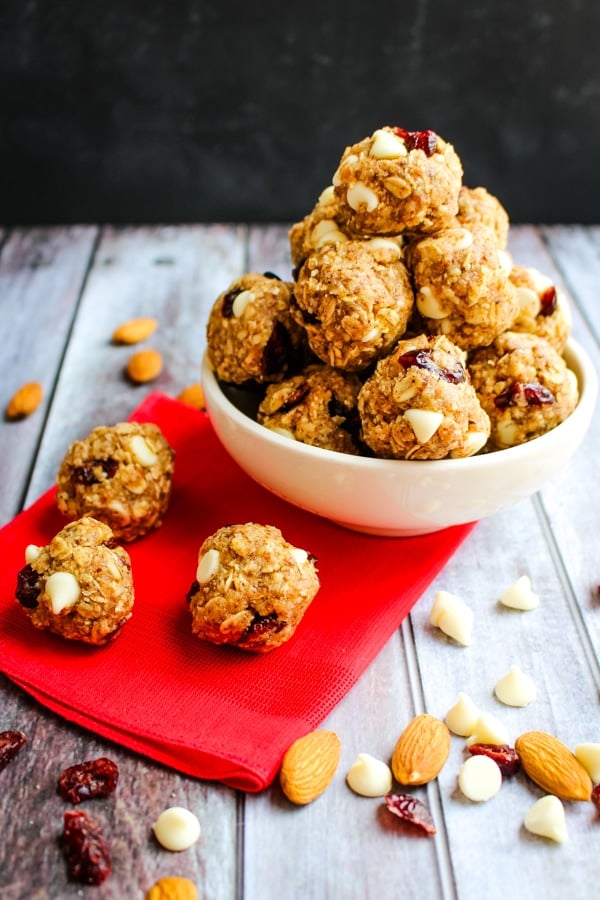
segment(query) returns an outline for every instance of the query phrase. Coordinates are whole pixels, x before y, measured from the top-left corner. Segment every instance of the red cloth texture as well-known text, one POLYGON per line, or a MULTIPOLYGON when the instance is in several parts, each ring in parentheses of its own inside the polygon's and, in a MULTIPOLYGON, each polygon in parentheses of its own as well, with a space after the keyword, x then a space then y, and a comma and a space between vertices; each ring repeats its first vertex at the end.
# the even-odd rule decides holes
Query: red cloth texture
POLYGON ((282 501, 251 480, 226 453, 213 431, 207 415, 158 393, 151 393, 131 418, 158 424, 176 452, 173 494, 162 528, 126 546, 131 557, 135 591, 134 613, 115 641, 105 648, 91 648, 33 628, 14 598, 17 572, 23 567, 26 544, 45 545, 66 523, 55 505, 52 488, 0 531, 0 669, 45 706, 72 722, 182 772, 248 791, 264 789, 275 778, 284 752, 296 738, 318 727, 356 682, 473 526, 459 526, 431 535, 407 538, 380 538, 351 532, 282 501), (252 522, 276 525, 287 540, 317 556, 321 587, 290 642, 262 656, 206 643, 193 636, 185 596, 196 574, 198 548, 206 537, 225 524, 252 522))

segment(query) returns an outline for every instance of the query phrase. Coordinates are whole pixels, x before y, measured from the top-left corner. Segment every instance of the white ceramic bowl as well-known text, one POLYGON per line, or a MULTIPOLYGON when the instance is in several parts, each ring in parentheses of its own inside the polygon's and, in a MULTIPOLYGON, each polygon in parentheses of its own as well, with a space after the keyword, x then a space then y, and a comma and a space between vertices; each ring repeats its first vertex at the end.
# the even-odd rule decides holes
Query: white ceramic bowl
POLYGON ((290 503, 354 530, 387 536, 405 536, 433 532, 452 525, 468 523, 489 516, 530 496, 561 469, 582 442, 593 415, 599 382, 593 364, 580 345, 571 339, 564 354, 567 362, 578 378, 580 393, 578 406, 567 420, 543 436, 513 448, 470 458, 433 461, 388 460, 358 457, 313 447, 282 436, 260 425, 241 408, 244 391, 227 389, 234 402, 226 396, 214 375, 205 355, 202 367, 202 380, 208 413, 219 439, 236 462, 259 484, 290 503))

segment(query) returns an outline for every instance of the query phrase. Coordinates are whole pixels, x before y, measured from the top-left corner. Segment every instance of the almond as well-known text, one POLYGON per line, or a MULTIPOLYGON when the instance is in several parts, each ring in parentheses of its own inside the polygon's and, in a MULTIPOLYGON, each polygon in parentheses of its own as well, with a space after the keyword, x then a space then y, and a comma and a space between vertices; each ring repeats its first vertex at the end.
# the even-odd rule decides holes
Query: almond
POLYGON ((531 779, 549 794, 554 795, 564 800, 590 801, 592 792, 592 782, 588 773, 573 753, 561 742, 551 735, 541 731, 531 731, 521 735, 515 742, 515 749, 520 758, 524 770, 531 779))
POLYGON ((341 743, 337 733, 326 730, 316 730, 296 740, 285 753, 280 772, 280 784, 285 795, 293 804, 304 805, 310 803, 324 792, 333 778, 339 763, 341 752, 341 743))
POLYGON ((194 883, 187 878, 175 876, 168 876, 160 879, 153 885, 147 893, 145 900, 198 900, 198 892, 194 883))
POLYGON ((113 343, 131 345, 141 342, 146 339, 155 332, 158 324, 156 318, 135 318, 122 324, 113 332, 112 339, 113 343))
POLYGON ((159 375, 162 370, 163 362, 160 352, 152 349, 137 351, 129 359, 126 369, 127 374, 132 381, 136 383, 145 383, 153 380, 159 375))
POLYGON ((202 385, 198 382, 191 384, 182 389, 177 398, 181 402, 201 410, 205 410, 206 407, 202 385))
POLYGON ((450 750, 450 731, 442 721, 428 714, 421 714, 412 719, 402 733, 395 746, 392 758, 392 771, 398 782, 404 785, 421 785, 433 780, 439 773, 447 760, 450 750))
POLYGON ((43 397, 43 390, 40 382, 28 382, 21 386, 12 397, 6 407, 6 417, 11 420, 15 420, 25 418, 35 411, 41 402, 43 397))

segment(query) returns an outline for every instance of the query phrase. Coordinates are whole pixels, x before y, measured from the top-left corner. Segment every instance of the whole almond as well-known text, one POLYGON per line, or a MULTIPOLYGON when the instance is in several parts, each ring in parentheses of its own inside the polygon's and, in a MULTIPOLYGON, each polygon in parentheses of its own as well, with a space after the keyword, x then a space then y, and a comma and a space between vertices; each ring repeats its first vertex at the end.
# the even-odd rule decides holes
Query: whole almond
POLYGON ((206 408, 205 400, 202 385, 198 382, 191 384, 182 389, 177 398, 181 402, 201 410, 205 410, 206 408))
POLYGON ((396 780, 402 785, 420 785, 432 781, 439 773, 447 760, 450 750, 450 731, 442 721, 428 714, 420 714, 412 719, 401 734, 393 751, 391 767, 396 780))
POLYGON ((187 878, 175 876, 167 876, 158 880, 149 890, 146 894, 145 900, 198 900, 198 892, 194 883, 187 878))
POLYGON ((529 777, 549 794, 552 794, 564 800, 590 801, 593 787, 590 776, 574 754, 560 741, 550 734, 540 731, 530 731, 521 735, 515 742, 515 749, 521 760, 522 766, 529 777))
POLYGON ((29 382, 24 384, 17 390, 8 403, 6 409, 6 417, 11 420, 15 420, 25 418, 35 411, 41 402, 43 397, 43 390, 40 382, 29 382))
POLYGON ((132 381, 136 383, 145 383, 153 380, 159 375, 162 370, 163 362, 160 352, 152 349, 146 349, 134 353, 130 358, 127 364, 126 370, 127 374, 132 381))
POLYGON ((158 323, 155 318, 148 317, 146 318, 135 318, 124 323, 115 329, 112 336, 112 342, 119 344, 133 345, 146 339, 155 332, 158 323))
POLYGON ((323 793, 331 782, 339 763, 341 752, 341 743, 337 733, 326 730, 316 730, 296 740, 285 753, 282 763, 279 779, 283 792, 292 803, 303 805, 310 803, 323 793))

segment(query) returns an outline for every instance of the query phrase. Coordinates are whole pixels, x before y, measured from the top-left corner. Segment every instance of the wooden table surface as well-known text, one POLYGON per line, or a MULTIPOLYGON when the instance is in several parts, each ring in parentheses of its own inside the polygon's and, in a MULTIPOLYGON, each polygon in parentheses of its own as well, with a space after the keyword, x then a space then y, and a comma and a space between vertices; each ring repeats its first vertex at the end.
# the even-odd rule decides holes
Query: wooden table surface
MULTIPOLYGON (((343 746, 341 765, 327 792, 309 807, 292 807, 276 785, 253 796, 178 774, 70 724, 46 710, 1 675, 0 730, 24 730, 29 746, 1 773, 0 897, 4 900, 89 897, 140 898, 161 875, 185 875, 196 882, 201 898, 356 900, 398 898, 479 900, 597 898, 600 872, 600 814, 591 803, 565 803, 569 841, 561 845, 529 834, 521 824, 526 811, 543 793, 521 774, 505 782, 495 798, 479 805, 465 800, 457 786, 457 773, 464 756, 464 740, 453 737, 450 758, 438 779, 419 792, 436 818, 437 835, 430 839, 394 823, 379 799, 358 798, 345 785, 345 774, 359 751, 388 760, 399 733, 414 714, 424 711, 443 718, 461 690, 503 722, 513 738, 530 729, 547 730, 572 748, 584 741, 600 742, 599 692, 600 688, 600 417, 596 414, 587 439, 565 470, 532 499, 480 523, 325 725, 339 733, 343 746), (120 786, 114 797, 93 806, 105 823, 113 854, 114 872, 102 887, 86 888, 69 883, 58 847, 64 804, 56 794, 56 773, 69 763, 108 754, 120 766, 120 786), (460 595, 475 611, 474 643, 466 649, 453 643, 428 624, 434 590, 444 588, 460 595), (184 805, 199 816, 203 835, 193 848, 177 855, 165 851, 153 840, 150 825, 170 805, 184 805), (494 698, 493 685, 514 663, 533 677, 538 689, 537 699, 523 710, 503 706, 494 698), (525 573, 542 600, 539 609, 526 613, 505 612, 496 603, 502 590, 525 573)), ((289 278, 290 268, 285 226, 194 225, 178 227, 93 227, 6 229, 0 233, 0 309, 2 406, 22 382, 38 379, 44 387, 44 404, 28 420, 0 424, 0 522, 4 523, 51 485, 67 445, 96 426, 125 419, 151 388, 173 396, 198 377, 208 310, 219 292, 241 272, 271 270, 289 278), (162 351, 166 368, 151 387, 134 387, 122 376, 131 348, 112 346, 110 336, 117 325, 134 316, 157 316, 161 327, 148 343, 162 351)), ((600 227, 519 227, 512 228, 510 247, 516 262, 536 266, 563 288, 573 301, 573 333, 599 367, 600 359, 600 227)))

